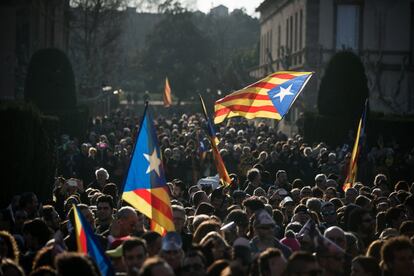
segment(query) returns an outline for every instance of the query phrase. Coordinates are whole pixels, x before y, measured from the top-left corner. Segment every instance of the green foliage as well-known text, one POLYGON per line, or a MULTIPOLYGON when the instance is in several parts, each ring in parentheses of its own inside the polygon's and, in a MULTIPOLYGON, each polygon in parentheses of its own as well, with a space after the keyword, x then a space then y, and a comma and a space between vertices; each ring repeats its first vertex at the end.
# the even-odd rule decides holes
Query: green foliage
POLYGON ((216 92, 220 90, 225 94, 243 87, 253 81, 249 75, 249 70, 257 64, 258 56, 257 39, 259 35, 259 24, 257 19, 253 19, 242 11, 235 11, 228 16, 221 17, 188 12, 174 1, 169 0, 160 6, 160 11, 164 12, 164 17, 150 34, 147 39, 145 49, 142 54, 141 69, 146 77, 146 89, 150 91, 163 92, 164 77, 168 76, 174 97, 186 100, 197 97, 197 93, 203 94, 208 90, 213 92, 209 95, 204 95, 206 102, 216 100, 218 96, 216 92))
POLYGON ((53 48, 42 49, 34 53, 30 61, 28 72, 25 84, 25 100, 29 102, 33 102, 40 110, 46 113, 51 113, 57 110, 63 110, 74 109, 76 105, 75 80, 71 64, 66 55, 61 50, 53 48))
POLYGON ((193 23, 192 18, 192 14, 186 11, 174 11, 166 14, 164 19, 156 26, 154 31, 148 37, 142 61, 142 65, 147 79, 147 84, 151 91, 162 91, 163 81, 167 75, 172 86, 173 92, 178 98, 182 100, 199 87, 200 78, 204 73, 202 64, 206 62, 210 56, 209 49, 210 49, 209 42, 198 28, 193 23))
POLYGON ((56 167, 55 140, 57 129, 57 118, 42 116, 38 110, 33 106, 29 104, 19 103, 4 103, 0 105, 0 121, 1 127, 5 130, 0 137, 0 142, 3 146, 1 157, 2 171, 2 191, 0 194, 0 202, 5 204, 9 202, 13 195, 28 191, 34 191, 42 200, 51 198, 53 180, 56 167))
POLYGON ((324 75, 322 79, 318 96, 318 108, 321 115, 337 117, 347 117, 351 122, 355 122, 361 116, 365 101, 369 95, 369 91, 367 85, 367 79, 365 74, 364 67, 359 58, 354 53, 345 51, 335 54, 328 64, 324 75))

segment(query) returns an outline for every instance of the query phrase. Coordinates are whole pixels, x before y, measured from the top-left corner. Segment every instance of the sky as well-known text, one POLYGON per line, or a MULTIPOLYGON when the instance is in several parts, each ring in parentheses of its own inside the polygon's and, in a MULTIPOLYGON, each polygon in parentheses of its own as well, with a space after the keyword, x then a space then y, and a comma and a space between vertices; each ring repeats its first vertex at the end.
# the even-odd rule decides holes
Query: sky
POLYGON ((229 8, 229 12, 230 12, 234 9, 244 8, 246 9, 246 13, 252 16, 257 17, 260 15, 254 11, 264 0, 194 0, 192 1, 187 1, 191 3, 190 5, 191 7, 199 10, 205 13, 208 13, 212 7, 215 7, 221 4, 226 6, 229 8))

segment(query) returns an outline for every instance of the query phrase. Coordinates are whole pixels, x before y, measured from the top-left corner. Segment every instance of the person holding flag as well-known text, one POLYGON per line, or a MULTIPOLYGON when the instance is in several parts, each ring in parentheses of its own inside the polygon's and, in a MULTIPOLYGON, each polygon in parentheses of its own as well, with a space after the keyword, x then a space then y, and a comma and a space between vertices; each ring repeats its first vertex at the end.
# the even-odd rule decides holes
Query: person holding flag
POLYGON ((168 187, 166 183, 164 170, 160 150, 158 145, 158 141, 152 118, 148 111, 148 103, 145 108, 143 117, 136 140, 123 188, 122 199, 128 203, 151 220, 151 229, 161 234, 165 234, 168 231, 175 231, 168 187))

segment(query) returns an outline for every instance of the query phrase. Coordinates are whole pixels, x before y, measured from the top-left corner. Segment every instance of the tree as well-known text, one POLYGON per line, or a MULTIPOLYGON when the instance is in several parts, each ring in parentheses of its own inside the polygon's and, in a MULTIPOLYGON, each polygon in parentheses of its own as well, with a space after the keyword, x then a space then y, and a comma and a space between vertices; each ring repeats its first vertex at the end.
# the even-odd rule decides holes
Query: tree
POLYGON ((76 108, 76 95, 74 75, 71 64, 66 55, 61 50, 53 48, 39 50, 33 54, 28 67, 28 72, 25 83, 25 100, 32 102, 42 111, 48 113, 58 110, 67 110, 76 108))
POLYGON ((334 55, 328 64, 320 86, 318 97, 318 105, 319 113, 323 115, 338 117, 346 117, 350 119, 350 121, 355 121, 361 116, 365 101, 369 95, 367 84, 367 79, 365 74, 364 67, 358 56, 351 52, 344 51, 334 55))
POLYGON ((193 14, 186 10, 177 2, 168 1, 160 6, 160 11, 164 12, 165 16, 155 27, 152 33, 148 35, 144 51, 142 57, 142 68, 145 73, 147 81, 147 86, 150 91, 162 91, 163 81, 167 75, 174 91, 174 93, 180 101, 206 85, 205 79, 206 75, 205 66, 210 56, 210 47, 211 43, 195 25, 193 21, 193 14))

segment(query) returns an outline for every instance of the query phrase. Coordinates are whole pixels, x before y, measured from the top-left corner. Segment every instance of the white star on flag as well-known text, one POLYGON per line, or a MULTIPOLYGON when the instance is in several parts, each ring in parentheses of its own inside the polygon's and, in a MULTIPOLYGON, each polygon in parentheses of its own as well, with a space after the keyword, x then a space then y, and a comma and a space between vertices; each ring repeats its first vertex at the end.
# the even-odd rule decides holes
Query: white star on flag
POLYGON ((144 154, 144 156, 147 160, 149 163, 149 165, 146 172, 147 174, 151 172, 153 169, 157 174, 159 177, 160 175, 159 167, 161 163, 161 161, 157 155, 156 149, 154 148, 153 152, 150 156, 149 154, 144 154))
POLYGON ((280 92, 274 95, 273 98, 279 97, 280 98, 280 102, 282 102, 285 96, 295 95, 293 94, 295 93, 290 92, 290 90, 293 84, 292 84, 287 88, 280 87, 280 92))

